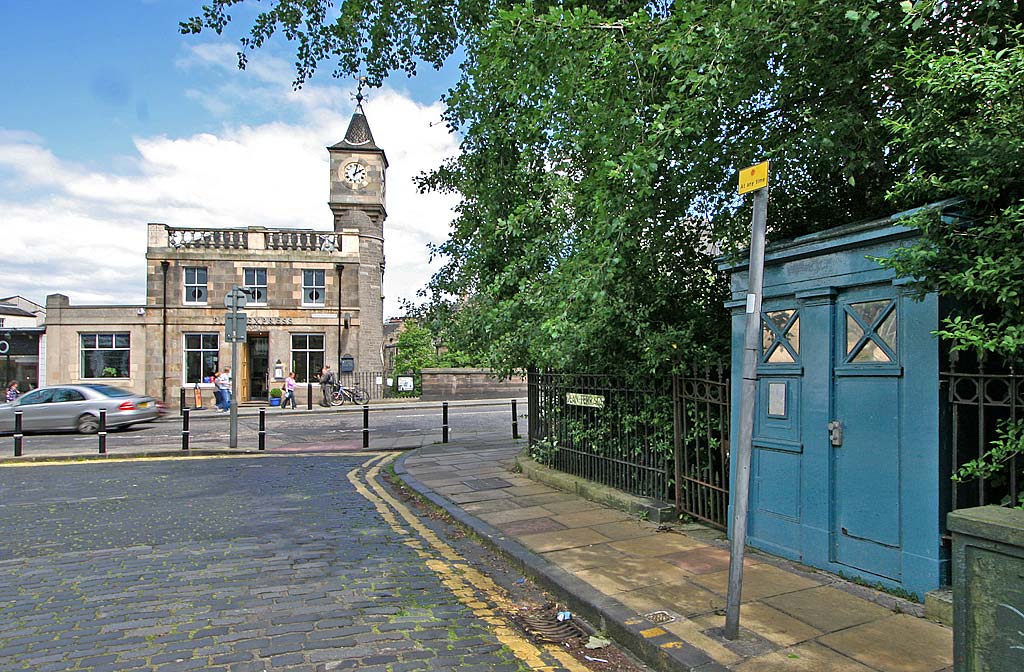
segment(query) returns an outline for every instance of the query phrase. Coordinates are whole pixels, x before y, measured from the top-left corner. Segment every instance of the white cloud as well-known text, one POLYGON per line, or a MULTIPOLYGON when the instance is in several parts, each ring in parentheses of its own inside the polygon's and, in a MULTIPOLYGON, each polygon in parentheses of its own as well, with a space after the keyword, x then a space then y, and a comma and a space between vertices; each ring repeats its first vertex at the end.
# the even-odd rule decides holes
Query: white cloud
MULTIPOLYGON (((220 89, 199 94, 223 102, 223 114, 233 107, 259 105, 295 119, 249 126, 225 120, 220 130, 179 137, 158 136, 133 139, 137 152, 124 172, 101 172, 65 159, 35 135, 15 129, 0 130, 0 234, 6 262, 0 266, 0 295, 20 294, 41 303, 49 293, 66 293, 75 304, 142 304, 145 294, 146 222, 156 221, 182 227, 223 227, 258 226, 330 229, 328 146, 342 139, 352 111, 349 92, 340 86, 310 86, 294 93, 276 63, 262 64, 256 81, 230 77, 220 89)), ((398 315, 400 298, 412 298, 429 277, 427 243, 443 241, 456 199, 450 196, 417 194, 411 178, 457 152, 456 141, 442 125, 429 125, 440 117, 441 105, 424 106, 388 88, 373 92, 364 108, 377 144, 386 151, 390 164, 387 193, 385 315, 398 315)), ((181 67, 223 67, 226 50, 196 48, 181 67)))

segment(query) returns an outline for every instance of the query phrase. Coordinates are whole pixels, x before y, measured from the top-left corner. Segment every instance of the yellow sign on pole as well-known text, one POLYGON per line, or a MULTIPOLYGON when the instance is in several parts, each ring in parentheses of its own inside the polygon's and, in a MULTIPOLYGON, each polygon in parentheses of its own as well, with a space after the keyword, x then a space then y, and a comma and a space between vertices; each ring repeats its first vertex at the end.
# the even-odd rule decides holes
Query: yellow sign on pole
POLYGON ((764 188, 768 186, 768 170, 769 162, 766 161, 751 167, 746 168, 739 172, 739 186, 738 193, 742 194, 759 189, 764 188))

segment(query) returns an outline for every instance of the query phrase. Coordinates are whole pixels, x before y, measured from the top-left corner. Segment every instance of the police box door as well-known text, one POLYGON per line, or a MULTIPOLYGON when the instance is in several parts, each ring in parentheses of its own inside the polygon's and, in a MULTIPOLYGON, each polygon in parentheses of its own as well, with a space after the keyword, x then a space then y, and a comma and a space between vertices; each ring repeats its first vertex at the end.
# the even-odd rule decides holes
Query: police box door
POLYGON ((900 482, 902 369, 898 349, 899 303, 891 284, 874 288, 860 288, 840 293, 836 301, 833 378, 833 414, 828 429, 832 453, 832 561, 898 581, 901 577, 901 549, 902 543, 900 482))

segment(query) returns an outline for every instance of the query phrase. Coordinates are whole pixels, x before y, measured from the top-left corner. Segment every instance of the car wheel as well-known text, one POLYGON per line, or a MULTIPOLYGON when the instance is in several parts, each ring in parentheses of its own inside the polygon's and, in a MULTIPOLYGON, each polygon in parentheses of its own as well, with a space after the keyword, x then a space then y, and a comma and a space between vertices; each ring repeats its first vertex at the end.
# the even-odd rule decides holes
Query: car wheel
POLYGON ((92 434, 97 432, 99 428, 99 419, 96 417, 88 414, 84 414, 78 418, 76 426, 78 432, 84 434, 92 434))

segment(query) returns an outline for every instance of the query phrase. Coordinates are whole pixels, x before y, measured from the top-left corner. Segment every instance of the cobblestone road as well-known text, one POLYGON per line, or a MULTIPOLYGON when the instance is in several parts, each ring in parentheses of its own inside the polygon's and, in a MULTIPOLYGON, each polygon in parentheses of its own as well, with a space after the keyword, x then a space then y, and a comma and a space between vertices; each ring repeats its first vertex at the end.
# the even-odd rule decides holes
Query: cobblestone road
POLYGON ((365 671, 575 669, 553 651, 534 648, 509 630, 494 607, 500 599, 453 551, 418 523, 379 484, 380 455, 322 455, 110 462, 0 468, 0 670, 175 670, 359 670, 365 671))

